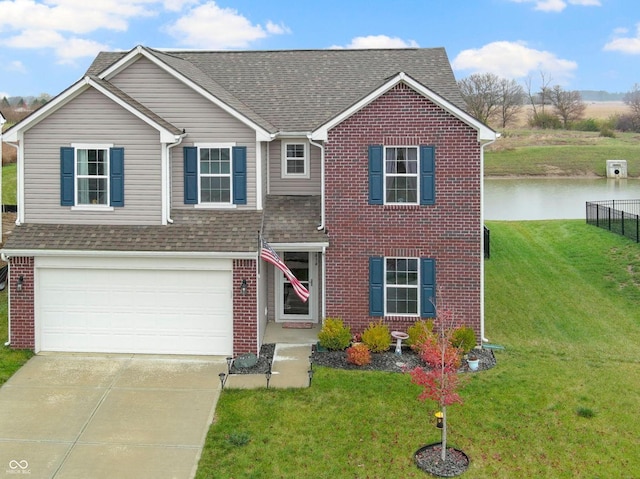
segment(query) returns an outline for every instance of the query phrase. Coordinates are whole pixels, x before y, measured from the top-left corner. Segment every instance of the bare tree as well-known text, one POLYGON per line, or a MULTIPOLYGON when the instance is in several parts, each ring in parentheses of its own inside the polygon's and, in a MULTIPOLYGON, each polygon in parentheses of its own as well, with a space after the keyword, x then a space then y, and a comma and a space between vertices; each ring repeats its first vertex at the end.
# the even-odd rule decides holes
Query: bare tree
POLYGON ((549 97, 551 78, 547 78, 545 73, 541 71, 540 74, 541 80, 539 92, 533 92, 532 82, 532 78, 528 77, 525 81, 525 85, 527 89, 527 96, 532 107, 533 117, 533 124, 543 126, 545 122, 545 105, 549 105, 549 97))
POLYGON ((631 109, 631 115, 634 128, 635 132, 640 130, 640 84, 636 83, 631 91, 626 93, 623 98, 624 103, 631 109))
POLYGON ((580 94, 578 91, 565 91, 561 86, 557 85, 549 90, 549 99, 557 114, 562 120, 564 129, 566 129, 571 122, 581 119, 586 108, 586 104, 584 103, 580 94))
POLYGON ((495 117, 498 112, 500 98, 499 91, 500 78, 494 74, 490 73, 476 73, 459 81, 458 85, 464 100, 470 113, 481 122, 486 123, 491 119, 495 117))
POLYGON ((500 96, 499 101, 499 117, 501 121, 501 126, 504 128, 514 120, 523 107, 524 99, 525 96, 523 88, 513 79, 509 80, 504 78, 499 80, 499 92, 500 96))

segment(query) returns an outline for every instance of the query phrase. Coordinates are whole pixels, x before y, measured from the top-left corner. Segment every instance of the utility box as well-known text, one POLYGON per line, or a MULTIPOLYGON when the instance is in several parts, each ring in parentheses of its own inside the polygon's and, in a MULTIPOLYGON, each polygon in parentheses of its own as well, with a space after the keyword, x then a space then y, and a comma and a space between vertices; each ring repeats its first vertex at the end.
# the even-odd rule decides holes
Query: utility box
POLYGON ((606 160, 606 164, 607 178, 614 178, 616 179, 627 178, 627 160, 606 160))

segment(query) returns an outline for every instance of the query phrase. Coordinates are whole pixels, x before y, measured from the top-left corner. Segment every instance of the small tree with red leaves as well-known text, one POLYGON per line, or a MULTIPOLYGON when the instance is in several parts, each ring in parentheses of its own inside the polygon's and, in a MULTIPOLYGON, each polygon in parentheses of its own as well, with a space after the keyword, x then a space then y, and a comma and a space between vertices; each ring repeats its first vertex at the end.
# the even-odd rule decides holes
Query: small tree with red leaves
POLYGON ((451 345, 451 335, 454 329, 453 315, 450 311, 437 309, 437 325, 433 333, 424 340, 419 346, 419 355, 428 367, 418 366, 410 372, 412 382, 424 388, 418 398, 421 402, 429 399, 435 401, 439 406, 442 412, 442 448, 441 457, 442 461, 446 460, 447 442, 447 406, 463 402, 457 391, 462 386, 461 378, 457 371, 460 366, 463 354, 461 349, 451 345))

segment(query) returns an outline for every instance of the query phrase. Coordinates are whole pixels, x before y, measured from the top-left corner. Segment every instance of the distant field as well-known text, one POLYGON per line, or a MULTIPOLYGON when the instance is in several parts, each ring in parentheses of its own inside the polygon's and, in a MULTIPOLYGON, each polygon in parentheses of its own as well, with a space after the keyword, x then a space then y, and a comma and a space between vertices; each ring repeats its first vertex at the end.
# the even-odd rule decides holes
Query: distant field
MULTIPOLYGON (((628 107, 623 101, 611 101, 609 102, 586 102, 587 107, 584 114, 585 119, 591 118, 595 119, 604 120, 612 117, 610 116, 628 113, 628 107)), ((532 107, 528 105, 521 110, 517 124, 513 125, 511 128, 519 128, 526 127, 528 120, 532 114, 532 107)))

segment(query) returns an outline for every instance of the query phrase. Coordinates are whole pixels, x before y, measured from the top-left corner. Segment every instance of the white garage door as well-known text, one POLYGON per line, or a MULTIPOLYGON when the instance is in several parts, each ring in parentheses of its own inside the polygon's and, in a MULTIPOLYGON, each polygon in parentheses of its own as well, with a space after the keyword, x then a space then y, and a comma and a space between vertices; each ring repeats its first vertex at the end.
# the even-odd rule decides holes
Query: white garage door
POLYGON ((232 273, 228 270, 176 270, 164 269, 58 268, 37 268, 36 329, 40 340, 39 351, 58 351, 175 354, 227 355, 232 353, 233 340, 232 303, 232 273))

